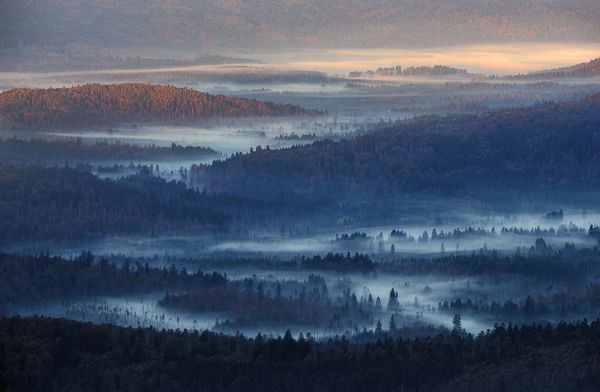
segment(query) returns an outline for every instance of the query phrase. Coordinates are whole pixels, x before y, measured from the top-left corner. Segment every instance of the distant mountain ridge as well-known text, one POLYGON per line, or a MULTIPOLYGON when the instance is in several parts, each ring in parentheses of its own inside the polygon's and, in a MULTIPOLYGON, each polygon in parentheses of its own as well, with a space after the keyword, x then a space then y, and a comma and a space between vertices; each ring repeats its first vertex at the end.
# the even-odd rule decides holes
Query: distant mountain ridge
POLYGON ((7 71, 21 72, 25 71, 40 72, 53 72, 87 70, 124 69, 165 68, 178 67, 183 67, 199 65, 257 64, 257 60, 211 54, 201 54, 194 57, 171 59, 164 58, 116 56, 96 54, 66 54, 47 52, 42 53, 25 53, 0 56, 0 69, 7 71))
POLYGON ((531 80, 538 79, 552 79, 575 78, 584 78, 600 76, 600 57, 587 62, 578 64, 571 66, 554 69, 539 71, 521 75, 514 75, 508 78, 515 79, 531 80))
POLYGON ((98 84, 89 84, 75 87, 38 89, 19 88, 0 93, 0 125, 10 128, 23 129, 44 129, 107 125, 119 123, 191 123, 202 120, 225 117, 285 116, 309 115, 318 113, 293 105, 276 104, 254 100, 207 94, 190 89, 170 86, 134 83, 104 85, 98 84))

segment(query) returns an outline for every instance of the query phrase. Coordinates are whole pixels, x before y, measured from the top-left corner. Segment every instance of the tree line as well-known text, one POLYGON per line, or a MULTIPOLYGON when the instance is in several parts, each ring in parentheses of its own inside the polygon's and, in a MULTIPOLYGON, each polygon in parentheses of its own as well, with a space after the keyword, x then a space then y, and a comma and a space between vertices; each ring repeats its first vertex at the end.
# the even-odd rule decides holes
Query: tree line
POLYGON ((319 341, 300 335, 296 340, 289 332, 278 338, 234 336, 227 336, 209 332, 123 328, 111 325, 97 325, 68 320, 37 317, 0 318, 0 388, 10 391, 65 390, 96 391, 130 390, 135 391, 193 390, 198 391, 286 390, 291 391, 321 390, 326 391, 499 391, 594 391, 600 383, 600 321, 554 325, 500 325, 475 337, 455 333, 415 339, 395 339, 385 332, 378 333, 370 332, 377 339, 365 342, 354 341, 344 336, 319 341))
POLYGON ((169 146, 145 145, 138 145, 116 142, 101 142, 87 143, 79 139, 59 139, 55 140, 37 139, 25 140, 14 137, 0 140, 0 162, 6 164, 22 164, 53 163, 62 164, 74 162, 111 162, 115 161, 126 162, 146 160, 156 161, 169 160, 197 159, 216 158, 220 153, 208 147, 184 146, 173 143, 169 146))
POLYGON ((222 233, 228 229, 227 224, 244 219, 258 221, 267 219, 277 211, 278 203, 271 203, 268 209, 264 202, 233 195, 200 192, 189 188, 181 181, 167 180, 154 176, 149 167, 144 167, 136 174, 116 180, 101 179, 88 172, 64 167, 15 166, 0 166, 0 242, 14 244, 44 241, 62 241, 86 239, 109 234, 159 234, 174 231, 181 233, 191 229, 200 229, 208 233, 222 233))
POLYGON ((84 252, 71 260, 46 254, 33 255, 0 253, 0 274, 3 278, 0 282, 0 306, 91 297, 107 295, 128 295, 138 293, 146 293, 158 290, 186 290, 203 287, 208 288, 225 286, 228 281, 226 275, 218 273, 205 273, 200 270, 189 272, 185 269, 176 268, 175 265, 160 268, 150 267, 147 262, 143 263, 126 261, 119 265, 102 258, 98 260, 89 252, 84 252))

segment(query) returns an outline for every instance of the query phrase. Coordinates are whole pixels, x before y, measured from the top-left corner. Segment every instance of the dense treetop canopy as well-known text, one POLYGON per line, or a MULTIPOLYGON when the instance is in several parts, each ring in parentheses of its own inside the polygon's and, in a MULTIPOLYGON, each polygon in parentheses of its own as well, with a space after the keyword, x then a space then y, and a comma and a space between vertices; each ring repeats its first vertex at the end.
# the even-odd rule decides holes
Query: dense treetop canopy
POLYGON ((0 94, 0 124, 10 128, 40 129, 55 128, 66 128, 80 126, 96 126, 123 123, 188 123, 212 118, 254 116, 284 116, 307 115, 316 113, 291 105, 283 105, 218 95, 211 95, 186 88, 138 83, 99 85, 89 84, 72 87, 43 89, 21 88, 11 90, 0 94))

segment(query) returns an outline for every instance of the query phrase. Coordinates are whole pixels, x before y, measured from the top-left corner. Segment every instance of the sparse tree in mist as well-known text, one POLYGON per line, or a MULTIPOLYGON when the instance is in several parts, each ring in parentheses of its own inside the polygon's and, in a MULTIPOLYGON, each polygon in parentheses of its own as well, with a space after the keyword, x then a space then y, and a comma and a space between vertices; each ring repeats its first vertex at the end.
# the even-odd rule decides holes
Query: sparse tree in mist
POLYGON ((387 308, 388 311, 396 311, 398 310, 400 306, 399 301, 399 296, 397 292, 392 288, 390 292, 387 308))
POLYGON ((453 328, 455 332, 461 332, 462 330, 462 319, 460 314, 456 313, 453 318, 452 323, 454 328, 453 328))
POLYGON ((390 332, 395 331, 396 331, 397 327, 395 320, 395 318, 393 314, 392 314, 390 318, 389 327, 390 332))
POLYGON ((375 332, 378 334, 382 333, 382 325, 381 320, 378 320, 376 326, 375 332))

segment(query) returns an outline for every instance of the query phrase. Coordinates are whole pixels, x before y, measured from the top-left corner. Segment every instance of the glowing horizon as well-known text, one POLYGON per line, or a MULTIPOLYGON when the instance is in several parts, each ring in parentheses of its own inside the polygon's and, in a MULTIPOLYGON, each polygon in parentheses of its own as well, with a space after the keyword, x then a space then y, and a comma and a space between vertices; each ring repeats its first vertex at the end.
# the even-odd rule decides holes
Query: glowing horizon
POLYGON ((497 74, 505 74, 524 73, 568 66, 587 62, 600 56, 600 43, 521 43, 515 44, 464 45, 458 46, 412 49, 386 49, 382 48, 366 49, 307 50, 293 53, 258 55, 257 58, 265 60, 271 65, 291 69, 322 71, 329 73, 345 73, 398 65, 405 67, 418 66, 446 65, 466 69, 474 73, 497 74))

